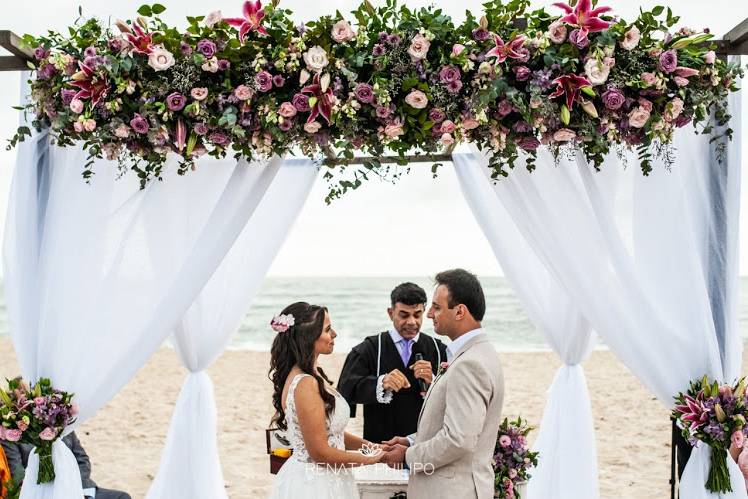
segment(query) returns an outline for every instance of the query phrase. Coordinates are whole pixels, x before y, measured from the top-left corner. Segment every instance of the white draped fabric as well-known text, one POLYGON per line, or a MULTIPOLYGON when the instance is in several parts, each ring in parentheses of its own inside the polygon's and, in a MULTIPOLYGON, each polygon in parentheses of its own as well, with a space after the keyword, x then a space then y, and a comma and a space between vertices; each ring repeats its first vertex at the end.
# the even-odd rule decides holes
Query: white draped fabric
MULTIPOLYGON (((677 131, 675 143, 677 159, 670 172, 658 159, 649 177, 642 177, 634 154, 624 155, 629 168, 623 168, 617 155, 609 155, 597 174, 579 153, 568 153, 555 162, 547 150, 540 149, 537 170, 531 174, 519 163, 506 179, 491 181, 487 157, 476 149, 473 167, 483 173, 482 180, 495 194, 481 199, 494 204, 479 209, 493 215, 499 205, 504 209, 532 252, 603 341, 668 408, 672 406, 672 395, 687 388, 689 381, 704 374, 731 382, 739 373, 742 350, 736 315, 737 283, 737 244, 741 133, 739 95, 732 95, 731 104, 736 140, 728 144, 726 161, 720 165, 715 163, 708 136, 694 135, 690 127, 677 131)), ((686 469, 680 496, 689 499, 708 497, 699 474, 706 449, 695 449, 696 456, 686 469)), ((503 226, 486 233, 508 232, 511 241, 512 231, 503 226)), ((747 497, 742 487, 728 497, 747 497)), ((531 317, 538 323, 532 307, 525 304, 531 317)), ((513 261, 497 252, 502 264, 513 261)), ((481 180, 473 171, 471 179, 481 180)), ((552 396, 549 405, 557 404, 552 396)))
MULTIPOLYGON (((307 160, 287 160, 232 248, 175 330, 175 346, 181 362, 190 372, 185 381, 176 403, 159 471, 146 497, 150 499, 227 498, 217 447, 216 410, 211 379, 204 371, 223 351, 231 336, 238 328, 245 312, 249 307, 288 231, 303 206, 316 177, 317 168, 307 160)), ((188 203, 197 191, 165 207, 173 213, 168 217, 174 222, 169 229, 178 234, 189 234, 191 221, 179 215, 189 210, 188 203)), ((171 239, 174 250, 180 245, 182 237, 178 236, 171 239)), ((172 265, 170 261, 159 262, 159 267, 172 265)), ((169 258, 169 252, 160 255, 169 258)))
MULTIPOLYGON (((78 148, 51 148, 44 132, 21 144, 10 194, 4 246, 4 284, 12 338, 24 378, 33 381, 48 376, 58 388, 75 393, 75 401, 80 407, 78 423, 85 421, 114 396, 174 330, 222 262, 275 181, 284 160, 277 157, 261 165, 248 165, 242 160, 202 158, 196 171, 177 179, 173 162, 168 165, 164 182, 154 182, 141 191, 133 174, 118 179, 114 163, 97 160, 91 186, 80 178, 86 154, 78 148), (174 203, 186 209, 178 215, 189 219, 178 245, 174 244, 173 213, 166 208, 174 203)), ((58 440, 52 452, 58 479, 52 484, 36 485, 37 456, 32 454, 21 497, 25 499, 67 499, 83 496, 79 474, 73 454, 58 440)))
POLYGON ((581 362, 589 356, 594 340, 590 326, 524 238, 484 177, 484 169, 476 168, 474 156, 470 153, 455 153, 453 159, 457 175, 466 200, 488 240, 506 276, 532 322, 545 336, 548 342, 564 363, 557 373, 548 393, 548 398, 534 450, 539 451, 539 462, 528 485, 528 498, 559 499, 568 497, 583 498, 597 498, 599 494, 594 429, 589 396, 581 362))

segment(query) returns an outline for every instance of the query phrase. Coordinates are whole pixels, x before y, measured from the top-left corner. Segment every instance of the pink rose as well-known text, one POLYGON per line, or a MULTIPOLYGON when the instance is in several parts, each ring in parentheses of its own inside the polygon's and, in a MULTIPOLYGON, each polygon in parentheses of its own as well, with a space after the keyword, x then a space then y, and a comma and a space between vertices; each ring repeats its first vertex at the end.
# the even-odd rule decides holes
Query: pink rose
POLYGON ((209 92, 207 88, 203 87, 196 87, 198 88, 193 88, 190 93, 192 98, 196 100, 197 101, 201 101, 207 98, 209 92))
POLYGON ((499 443, 501 447, 509 447, 511 444, 511 438, 507 435, 502 435, 499 439, 499 443))
POLYGON ((448 147, 454 144, 456 142, 455 141, 452 135, 448 133, 443 133, 440 139, 440 143, 441 142, 443 146, 448 147))
POLYGON ((130 128, 126 124, 122 123, 114 130, 114 135, 119 138, 128 138, 130 134, 130 128))
POLYGON ((731 436, 731 441, 734 446, 739 449, 742 449, 744 444, 744 436, 742 430, 743 429, 739 429, 735 431, 734 431, 731 436))
POLYGON ((245 85, 240 85, 233 91, 236 98, 240 100, 245 101, 251 98, 253 94, 253 92, 251 88, 245 85))
POLYGON ((677 86, 682 87, 689 85, 690 81, 686 78, 679 76, 675 76, 674 78, 674 82, 675 82, 677 86))
POLYGON ((650 72, 643 72, 641 76, 643 82, 647 85, 651 85, 655 84, 657 79, 655 74, 650 72))
POLYGON ((650 112, 646 109, 641 107, 637 107, 630 112, 628 116, 629 118, 629 125, 634 128, 642 128, 646 124, 650 117, 650 112))
POLYGON ((559 21, 554 21, 549 27, 548 33, 548 37, 550 41, 556 44, 560 44, 564 42, 566 38, 567 34, 567 29, 563 23, 559 21))
POLYGON ((704 55, 704 59, 707 64, 713 64, 716 60, 716 55, 715 51, 711 50, 704 55))
POLYGON ((278 111, 281 116, 285 118, 289 118, 293 117, 297 114, 297 110, 295 106, 290 102, 283 102, 280 106, 278 111))
POLYGON ((508 474, 510 479, 513 479, 517 477, 517 473, 516 469, 512 468, 510 468, 508 474))
POLYGON ((632 26, 624 35, 624 39, 620 43, 622 48, 629 51, 635 48, 639 44, 640 38, 640 31, 636 26, 632 26))
POLYGON ((344 20, 340 20, 333 25, 331 34, 334 41, 338 43, 342 43, 354 39, 356 35, 353 31, 352 28, 348 22, 344 20))
POLYGON ((652 102, 648 100, 641 97, 638 100, 638 104, 644 109, 651 113, 653 106, 652 102))
POLYGON ((38 435, 41 439, 46 441, 50 441, 54 440, 57 435, 57 431, 53 428, 51 427, 47 427, 38 435))
POLYGON ((28 428, 29 425, 24 421, 23 420, 19 420, 18 422, 17 420, 17 425, 18 429, 22 432, 25 432, 28 428))
POLYGON ((74 113, 78 114, 82 113, 82 112, 84 108, 84 104, 80 99, 74 98, 70 103, 69 107, 74 113))
POLYGON ((6 429, 4 433, 4 439, 10 442, 17 442, 21 439, 22 435, 22 431, 15 429, 6 429))
POLYGON ((410 55, 412 62, 416 62, 422 60, 426 58, 430 46, 430 42, 420 33, 414 37, 408 50, 408 54, 410 55))
POLYGON ((95 120, 93 119, 87 119, 83 122, 83 126, 86 132, 91 132, 95 130, 97 125, 95 120))
POLYGON ((480 125, 478 121, 474 118, 467 118, 462 120, 462 127, 466 130, 471 130, 476 128, 480 125))
POLYGON ((79 121, 75 121, 73 125, 74 131, 77 133, 82 133, 84 130, 83 122, 79 121))
POLYGON ((407 104, 416 109, 423 109, 427 106, 428 102, 428 98, 422 91, 418 90, 411 90, 411 92, 406 96, 405 101, 407 104))
POLYGON ((451 133, 455 130, 456 126, 453 121, 449 120, 446 120, 441 123, 440 130, 443 133, 451 133))
POLYGON ((312 134, 316 133, 320 130, 321 126, 320 122, 314 121, 311 122, 305 123, 303 127, 305 132, 312 134))
POLYGON ((572 140, 576 137, 576 133, 574 131, 567 128, 562 128, 558 130, 553 134, 553 139, 558 142, 567 142, 572 140))
POLYGON ((454 44, 453 46, 451 55, 454 57, 460 56, 459 55, 464 51, 465 47, 465 46, 461 44, 454 44))
POLYGON ((666 107, 665 116, 664 114, 665 120, 669 122, 674 121, 679 117, 683 110, 684 106, 683 100, 678 97, 676 97, 668 103, 666 107))
POLYGON ((404 132, 402 124, 398 120, 387 125, 384 129, 384 134, 390 138, 394 138, 403 134, 404 132))

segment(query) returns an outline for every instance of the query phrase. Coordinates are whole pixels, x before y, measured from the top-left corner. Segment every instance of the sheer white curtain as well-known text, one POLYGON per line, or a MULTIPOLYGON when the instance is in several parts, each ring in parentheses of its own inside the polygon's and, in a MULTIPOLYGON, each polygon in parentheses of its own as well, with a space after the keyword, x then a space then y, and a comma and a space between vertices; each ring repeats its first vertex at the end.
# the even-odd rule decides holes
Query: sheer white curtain
POLYGON ((557 373, 548 393, 548 401, 544 412, 534 450, 539 451, 539 463, 528 486, 527 494, 530 499, 595 498, 599 496, 594 428, 588 390, 581 362, 589 356, 594 340, 590 326, 570 300, 566 293, 526 241, 497 197, 471 153, 456 152, 452 157, 464 196, 489 242, 505 275, 534 325, 544 334, 548 342, 564 363, 557 373))
MULTIPOLYGON (((540 149, 537 171, 530 173, 519 163, 507 178, 494 183, 489 177, 486 157, 475 149, 476 165, 532 250, 604 342, 667 407, 672 407, 672 395, 687 388, 689 380, 705 375, 730 381, 738 375, 742 350, 735 314, 738 195, 741 136, 739 95, 730 98, 736 140, 728 144, 727 162, 717 166, 706 135, 694 135, 689 127, 676 134, 677 161, 669 172, 658 160, 650 177, 642 177, 633 154, 626 154, 628 168, 623 168, 617 155, 607 157, 601 172, 594 172, 581 155, 572 153, 561 157, 557 166, 547 150, 540 149)), ((699 448, 686 471, 680 497, 695 498, 707 497, 700 475, 692 481, 704 459, 708 459, 708 449, 699 448)), ((739 488, 729 497, 746 497, 745 488, 739 488)), ((730 461, 731 473, 740 473, 730 461)))
MULTIPOLYGON (((189 372, 176 403, 159 471, 147 495, 148 499, 227 498, 217 447, 216 410, 211 379, 204 371, 223 351, 233 332, 237 330, 245 313, 261 285, 267 270, 306 200, 317 174, 317 166, 306 160, 287 160, 260 204, 250 218, 236 242, 180 323, 175 332, 175 346, 181 362, 189 372)), ((174 223, 170 230, 188 235, 191 220, 178 214, 185 212, 187 206, 173 203, 166 209, 171 210, 174 223)), ((165 261, 160 264, 168 267, 171 262, 165 261)), ((190 198, 183 198, 178 201, 188 202, 190 198)), ((170 253, 161 253, 165 258, 170 253)))
MULTIPOLYGON (((113 163, 97 160, 91 186, 79 176, 86 157, 81 149, 49 147, 44 133, 21 144, 11 189, 4 245, 4 283, 12 338, 24 377, 34 382, 40 377, 49 377, 58 388, 74 392, 80 408, 78 423, 85 421, 118 392, 178 324, 242 232, 279 172, 282 161, 279 157, 261 165, 247 165, 242 161, 202 158, 196 171, 177 179, 174 164, 170 164, 163 182, 154 182, 142 191, 131 174, 118 180, 113 163), (182 234, 181 245, 173 245, 170 216, 165 207, 184 198, 192 222, 188 233, 182 234), (155 264, 169 260, 169 267, 155 264), (200 187, 188 189, 185 184, 200 187)), ((72 453, 59 440, 52 449, 57 475, 54 485, 36 485, 37 456, 32 454, 22 492, 23 499, 66 499, 83 496, 78 469, 72 453)))

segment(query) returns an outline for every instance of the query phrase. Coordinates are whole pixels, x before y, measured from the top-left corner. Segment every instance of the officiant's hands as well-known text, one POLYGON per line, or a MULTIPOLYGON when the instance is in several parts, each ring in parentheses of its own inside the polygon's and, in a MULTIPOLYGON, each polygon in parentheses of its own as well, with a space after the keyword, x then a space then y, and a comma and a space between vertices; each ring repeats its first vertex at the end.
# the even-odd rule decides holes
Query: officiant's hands
POLYGON ((395 369, 390 372, 383 377, 382 382, 382 386, 384 390, 389 390, 394 392, 398 392, 404 388, 410 388, 410 384, 406 376, 402 372, 397 369, 395 369))
POLYGON ((431 384, 433 380, 433 374, 432 367, 430 362, 426 360, 419 360, 409 367, 413 370, 416 379, 421 379, 425 381, 427 385, 431 384))

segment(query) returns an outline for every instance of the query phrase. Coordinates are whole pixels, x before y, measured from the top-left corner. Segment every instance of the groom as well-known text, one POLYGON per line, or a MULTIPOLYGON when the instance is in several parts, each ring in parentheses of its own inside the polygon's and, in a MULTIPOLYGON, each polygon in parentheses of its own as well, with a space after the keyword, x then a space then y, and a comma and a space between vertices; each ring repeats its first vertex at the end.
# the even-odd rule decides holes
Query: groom
POLYGON ((396 437, 384 443, 384 450, 388 452, 387 463, 395 468, 404 464, 411 470, 407 494, 409 499, 429 499, 445 497, 488 499, 494 497, 494 476, 492 458, 499 428, 503 398, 503 377, 498 356, 480 325, 485 312, 485 299, 481 285, 476 276, 462 269, 455 269, 440 273, 435 277, 436 285, 432 304, 427 315, 433 321, 435 333, 451 338, 452 342, 447 348, 448 366, 434 381, 430 387, 419 418, 417 432, 407 437, 396 437))

